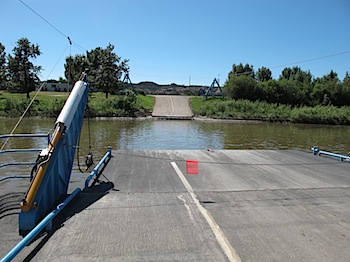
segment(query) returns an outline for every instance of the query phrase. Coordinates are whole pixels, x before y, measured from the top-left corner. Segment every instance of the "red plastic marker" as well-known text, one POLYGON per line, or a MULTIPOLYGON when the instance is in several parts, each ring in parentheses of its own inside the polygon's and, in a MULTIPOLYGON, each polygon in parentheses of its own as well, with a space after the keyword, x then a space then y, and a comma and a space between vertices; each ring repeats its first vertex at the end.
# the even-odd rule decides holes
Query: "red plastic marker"
POLYGON ((186 170, 187 174, 198 174, 198 161, 194 160, 186 160, 186 170))

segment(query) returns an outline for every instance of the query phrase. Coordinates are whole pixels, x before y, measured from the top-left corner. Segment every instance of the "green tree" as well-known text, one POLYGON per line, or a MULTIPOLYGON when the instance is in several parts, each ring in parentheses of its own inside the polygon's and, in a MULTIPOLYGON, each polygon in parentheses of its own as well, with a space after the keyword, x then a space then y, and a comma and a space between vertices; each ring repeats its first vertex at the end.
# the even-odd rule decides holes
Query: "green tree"
POLYGON ((257 80, 261 82, 267 81, 272 79, 272 74, 271 70, 265 67, 262 67, 258 69, 257 74, 257 80))
POLYGON ((303 98, 303 93, 301 92, 300 83, 299 83, 295 81, 290 81, 283 79, 278 81, 277 87, 277 102, 283 104, 288 104, 294 106, 299 105, 304 102, 305 98, 304 96, 303 98))
POLYGON ((47 79, 46 82, 53 83, 59 83, 59 81, 55 79, 47 79))
POLYGON ((314 105, 320 104, 323 105, 341 105, 341 100, 342 100, 341 96, 343 95, 342 88, 342 86, 336 72, 335 73, 332 69, 329 74, 325 75, 321 78, 317 78, 314 82, 315 83, 312 91, 310 95, 312 100, 313 100, 314 105))
POLYGON ((291 68, 290 67, 284 68, 280 76, 280 79, 284 79, 289 80, 296 81, 300 83, 311 83, 312 81, 312 76, 310 72, 311 71, 304 71, 299 67, 296 66, 291 68))
POLYGON ((348 72, 346 72, 345 76, 342 82, 342 88, 343 94, 342 98, 344 106, 345 105, 350 105, 350 76, 348 72))
POLYGON ((74 57, 67 57, 65 65, 65 77, 72 80, 69 82, 74 82, 78 80, 82 72, 87 68, 89 69, 89 73, 88 77, 89 81, 94 88, 103 92, 106 94, 106 98, 108 98, 108 94, 117 92, 120 85, 119 85, 122 74, 129 71, 128 60, 121 60, 119 56, 114 53, 114 47, 111 43, 105 48, 98 47, 90 51, 88 51, 86 57, 81 55, 77 55, 74 57))
POLYGON ((0 90, 6 89, 5 88, 6 84, 6 57, 5 46, 0 43, 0 90))
POLYGON ((289 82, 283 83, 287 85, 286 88, 287 93, 292 94, 291 101, 289 104, 294 104, 296 103, 301 104, 310 105, 311 101, 310 96, 313 88, 312 77, 310 71, 303 71, 300 67, 296 66, 291 68, 289 67, 285 68, 282 72, 279 79, 280 81, 285 80, 289 82), (290 85, 292 90, 288 90, 288 85, 290 85))
POLYGON ((67 79, 66 79, 61 76, 60 76, 58 80, 59 83, 68 83, 67 79))
POLYGON ((88 66, 88 64, 87 57, 83 55, 78 54, 74 56, 68 56, 64 65, 65 71, 64 75, 67 80, 68 84, 73 84, 77 81, 79 80, 81 75, 88 66))
POLYGON ((249 76, 253 78, 255 78, 255 74, 254 69, 252 65, 247 64, 243 66, 243 64, 241 63, 237 65, 235 64, 232 65, 232 70, 229 72, 228 77, 229 78, 233 77, 234 76, 244 75, 249 76))
POLYGON ((297 83, 283 79, 281 80, 270 80, 262 82, 258 82, 256 89, 260 89, 259 94, 260 92, 260 100, 263 100, 269 103, 276 103, 294 105, 292 106, 298 105, 302 102, 303 98, 298 90, 297 83))
POLYGON ((228 97, 235 99, 247 99, 253 101, 258 100, 259 98, 259 94, 257 94, 256 86, 257 86, 256 80, 246 75, 237 75, 239 76, 234 76, 228 79, 225 84, 224 89, 224 91, 228 97))
POLYGON ((99 47, 87 53, 89 64, 89 68, 91 71, 91 77, 90 81, 100 90, 104 92, 108 99, 108 94, 113 92, 118 89, 118 81, 121 77, 122 72, 120 66, 119 68, 120 57, 113 52, 114 48, 113 44, 109 44, 105 49, 99 47))
POLYGON ((38 76, 41 70, 41 66, 35 66, 31 61, 31 59, 34 59, 41 54, 40 50, 38 45, 31 44, 27 38, 22 38, 17 41, 17 46, 13 50, 13 56, 9 55, 8 58, 8 68, 9 76, 11 83, 10 88, 13 91, 18 91, 23 92, 27 94, 27 98, 30 98, 29 93, 34 90, 38 84, 40 80, 38 76))
POLYGON ((350 88, 350 77, 349 72, 346 72, 345 76, 343 80, 343 85, 350 88))

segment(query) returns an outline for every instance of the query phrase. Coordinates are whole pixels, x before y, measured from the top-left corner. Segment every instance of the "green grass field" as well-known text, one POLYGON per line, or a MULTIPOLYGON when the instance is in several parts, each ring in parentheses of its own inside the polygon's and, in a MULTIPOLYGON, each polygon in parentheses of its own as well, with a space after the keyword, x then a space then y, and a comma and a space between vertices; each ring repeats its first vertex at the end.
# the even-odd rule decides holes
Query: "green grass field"
MULTIPOLYGON (((89 99, 89 106, 93 116, 145 116, 150 114, 154 104, 154 98, 150 96, 136 95, 138 96, 109 95, 107 100, 104 93, 96 92, 90 94, 89 99)), ((69 92, 40 92, 36 97, 27 114, 27 116, 57 117, 69 95, 69 92)), ((30 93, 30 99, 26 99, 26 94, 15 93, 11 93, 4 91, 0 91, 0 116, 13 117, 21 116, 35 95, 35 91, 30 93)))

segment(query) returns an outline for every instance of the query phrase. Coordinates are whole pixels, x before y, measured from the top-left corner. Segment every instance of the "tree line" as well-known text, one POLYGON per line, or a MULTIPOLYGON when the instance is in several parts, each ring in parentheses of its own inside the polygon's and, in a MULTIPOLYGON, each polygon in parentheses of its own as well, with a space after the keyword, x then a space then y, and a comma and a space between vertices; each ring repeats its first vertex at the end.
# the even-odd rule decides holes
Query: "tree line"
MULTIPOLYGON (((116 93, 121 87, 121 79, 123 74, 128 74, 129 68, 127 59, 122 60, 114 51, 114 45, 110 44, 105 48, 98 47, 90 51, 87 51, 85 55, 81 54, 66 57, 64 66, 65 70, 64 74, 66 79, 60 77, 59 81, 63 82, 74 83, 80 78, 82 72, 87 68, 89 69, 89 81, 92 87, 98 91, 104 92, 107 98, 109 93, 116 93)), ((40 86, 40 80, 39 75, 43 67, 34 64, 33 60, 42 54, 38 45, 32 43, 25 37, 18 40, 11 54, 6 55, 5 46, 0 42, 0 90, 7 90, 11 92, 17 92, 26 93, 28 99, 30 93, 40 86)))
POLYGON ((331 70, 329 74, 316 78, 311 75, 310 71, 303 71, 299 66, 284 68, 278 79, 273 79, 271 71, 265 67, 260 68, 255 72, 253 66, 248 64, 244 65, 242 63, 237 65, 233 64, 232 69, 228 75, 228 79, 224 86, 224 90, 227 96, 233 99, 246 99, 252 101, 264 101, 271 103, 287 104, 293 106, 312 106, 323 105, 346 106, 350 105, 350 77, 347 71, 343 81, 339 79, 337 73, 331 70))
MULTIPOLYGON (((339 79, 337 73, 332 70, 322 77, 314 78, 309 71, 304 71, 298 66, 284 68, 278 79, 273 79, 271 70, 266 67, 261 67, 256 72, 251 64, 233 64, 232 69, 224 86, 224 90, 227 96, 234 99, 246 99, 252 101, 265 101, 269 103, 277 103, 295 106, 303 106, 330 105, 339 106, 350 105, 350 77, 347 71, 343 81, 339 79)), ((128 59, 122 60, 114 51, 114 46, 110 44, 105 48, 98 47, 83 54, 67 57, 64 66, 64 80, 61 76, 59 81, 73 83, 79 79, 85 68, 89 68, 89 80, 92 87, 97 91, 104 92, 107 98, 109 93, 115 93, 121 89, 121 82, 122 76, 129 73, 128 59)), ((11 54, 6 54, 4 45, 0 42, 0 90, 7 90, 11 92, 19 92, 26 93, 29 99, 29 93, 39 87, 41 81, 39 77, 42 67, 34 64, 34 59, 41 55, 39 45, 30 43, 25 37, 18 40, 11 54)))

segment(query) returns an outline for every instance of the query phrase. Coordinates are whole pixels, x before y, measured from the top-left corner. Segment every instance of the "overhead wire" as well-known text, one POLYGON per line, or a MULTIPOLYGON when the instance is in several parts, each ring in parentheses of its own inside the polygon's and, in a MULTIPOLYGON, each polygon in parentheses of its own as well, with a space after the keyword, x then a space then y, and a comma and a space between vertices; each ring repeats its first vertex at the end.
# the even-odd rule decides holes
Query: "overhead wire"
MULTIPOLYGON (((289 63, 273 66, 269 67, 269 69, 273 69, 290 66, 309 62, 314 61, 320 60, 336 56, 338 56, 350 53, 350 50, 346 50, 348 51, 344 51, 327 55, 320 56, 316 57, 289 63)), ((168 78, 168 79, 172 77, 171 76, 157 75, 136 74, 135 74, 132 75, 134 75, 143 77, 158 78, 158 79, 161 78, 165 79, 168 78)), ((247 71, 238 73, 231 75, 234 76, 247 75, 255 73, 255 71, 253 70, 251 71, 247 71)), ((193 79, 213 79, 210 77, 202 77, 198 76, 200 77, 193 77, 193 79)), ((192 74, 191 77, 193 76, 192 74)))
POLYGON ((60 56, 57 60, 55 64, 54 65, 46 78, 47 79, 50 77, 53 71, 56 67, 58 63, 62 58, 64 54, 65 54, 67 50, 70 45, 67 45, 64 50, 60 56))
MULTIPOLYGON (((75 46, 83 51, 86 51, 86 49, 77 43, 73 41, 70 40, 69 37, 60 30, 46 19, 37 12, 23 1, 24 0, 19 0, 19 1, 44 21, 56 31, 64 37, 68 39, 72 45, 72 42, 75 46)), ((346 51, 345 51, 328 55, 316 57, 317 58, 312 58, 294 62, 275 66, 269 67, 272 69, 289 66, 304 63, 323 59, 327 58, 341 55, 345 54, 350 53, 350 50, 346 51)), ((253 71, 251 72, 247 72, 236 74, 234 75, 239 75, 252 73, 253 71)), ((167 77, 162 77, 165 78, 167 77)))
MULTIPOLYGON (((275 66, 269 67, 270 69, 274 69, 284 67, 305 63, 318 60, 325 59, 331 57, 337 56, 350 53, 350 50, 346 51, 344 51, 328 55, 321 56, 313 58, 303 60, 286 64, 275 66)), ((231 76, 249 75, 255 73, 255 71, 253 70, 251 71, 247 71, 234 74, 231 76)))
POLYGON ((323 59, 327 58, 341 55, 350 53, 350 50, 346 51, 345 51, 328 55, 322 56, 317 57, 308 59, 295 62, 281 65, 271 67, 271 69, 282 67, 290 66, 292 65, 304 63, 314 61, 323 59))
MULTIPOLYGON (((71 48, 72 44, 73 44, 80 49, 85 51, 87 50, 77 43, 71 40, 70 37, 65 34, 55 26, 37 12, 22 0, 18 0, 20 2, 46 23, 50 26, 61 35, 69 41, 69 45, 68 46, 66 46, 64 50, 58 59, 49 73, 46 79, 48 79, 59 62, 65 53, 68 47, 69 46, 70 48, 69 52, 71 57, 71 48)), ((13 134, 27 113, 41 90, 46 83, 46 81, 44 81, 40 86, 39 88, 23 113, 15 125, 10 134, 13 134)), ((92 160, 91 148, 90 135, 90 122, 88 122, 89 132, 89 155, 91 155, 91 162, 92 160)), ((0 151, 4 149, 9 140, 9 138, 7 138, 2 145, 0 151)))
POLYGON ((60 34, 64 37, 67 38, 68 36, 66 35, 60 30, 52 24, 42 16, 33 9, 23 1, 22 0, 18 0, 29 9, 35 14, 39 17, 49 25, 60 34))
POLYGON ((73 41, 72 42, 76 47, 82 51, 86 52, 88 50, 86 49, 77 43, 73 41))
POLYGON ((74 44, 75 46, 84 51, 86 51, 86 49, 74 41, 71 40, 69 36, 64 33, 59 29, 42 16, 27 4, 22 0, 19 0, 19 2, 20 2, 30 10, 36 15, 40 18, 51 27, 70 42, 70 45, 74 44))

